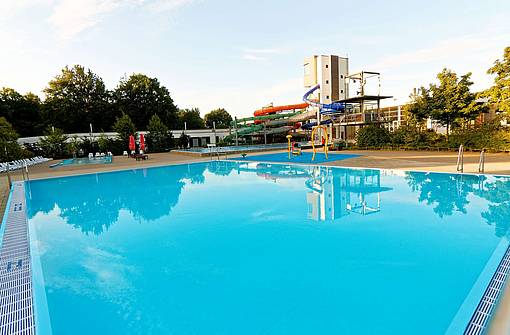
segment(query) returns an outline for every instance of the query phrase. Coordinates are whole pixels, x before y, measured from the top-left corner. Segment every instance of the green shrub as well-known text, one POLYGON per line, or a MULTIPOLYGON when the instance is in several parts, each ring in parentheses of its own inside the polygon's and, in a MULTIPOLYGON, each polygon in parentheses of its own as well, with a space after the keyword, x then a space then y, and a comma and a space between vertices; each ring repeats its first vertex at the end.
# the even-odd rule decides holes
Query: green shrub
POLYGON ((386 128, 376 125, 369 125, 358 130, 356 137, 356 142, 359 147, 378 147, 386 145, 391 143, 391 139, 390 132, 386 128))

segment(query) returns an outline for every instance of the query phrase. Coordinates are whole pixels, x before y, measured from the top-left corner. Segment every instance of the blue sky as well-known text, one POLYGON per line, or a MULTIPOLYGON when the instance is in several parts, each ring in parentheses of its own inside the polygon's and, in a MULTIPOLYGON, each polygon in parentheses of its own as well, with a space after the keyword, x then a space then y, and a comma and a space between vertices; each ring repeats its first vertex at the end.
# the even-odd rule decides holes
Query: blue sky
POLYGON ((104 79, 108 87, 113 89, 122 76, 137 72, 157 77, 170 91, 177 105, 182 108, 199 107, 203 114, 214 108, 223 107, 234 115, 246 116, 267 103, 283 104, 300 102, 302 94, 303 57, 313 54, 335 54, 350 57, 350 72, 369 70, 382 72, 382 94, 395 95, 397 103, 404 103, 412 88, 430 83, 444 66, 460 73, 473 72, 474 89, 482 89, 490 85, 492 79, 484 73, 510 43, 510 1, 342 1, 276 1, 138 0, 0 0, 0 86, 12 87, 23 93, 31 91, 40 95, 47 82, 66 65, 80 64, 90 68, 104 79))

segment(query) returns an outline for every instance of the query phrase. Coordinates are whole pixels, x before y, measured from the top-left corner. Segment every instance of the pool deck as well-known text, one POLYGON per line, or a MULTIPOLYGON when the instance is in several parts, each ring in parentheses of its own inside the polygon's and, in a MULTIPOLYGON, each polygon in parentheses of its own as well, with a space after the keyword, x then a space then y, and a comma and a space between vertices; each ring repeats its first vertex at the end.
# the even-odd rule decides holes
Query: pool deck
MULTIPOLYGON (((334 152, 335 153, 356 154, 361 156, 338 161, 323 163, 319 165, 354 167, 423 171, 446 172, 456 173, 457 152, 401 151, 348 151, 334 152)), ((160 166, 193 162, 203 162, 210 161, 211 157, 198 157, 174 152, 170 153, 163 153, 149 154, 149 159, 144 161, 137 161, 131 158, 119 156, 114 157, 113 164, 108 164, 69 166, 63 166, 56 168, 50 168, 49 166, 59 161, 50 161, 29 168, 29 175, 30 179, 46 178, 129 169, 160 166)), ((510 285, 507 286, 489 329, 488 334, 510 334, 510 285)), ((487 153, 485 159, 485 174, 510 175, 510 154, 499 153, 495 154, 487 153)), ((479 153, 472 153, 466 152, 464 156, 464 173, 478 173, 479 153)), ((0 212, 4 212, 9 192, 7 176, 4 172, 0 177, 0 212)), ((23 180, 22 171, 14 171, 10 173, 12 181, 23 180)), ((241 157, 239 154, 229 154, 229 158, 241 157)), ((248 155, 266 154, 264 152, 254 153, 248 155)), ((220 159, 228 158, 221 156, 220 159)))

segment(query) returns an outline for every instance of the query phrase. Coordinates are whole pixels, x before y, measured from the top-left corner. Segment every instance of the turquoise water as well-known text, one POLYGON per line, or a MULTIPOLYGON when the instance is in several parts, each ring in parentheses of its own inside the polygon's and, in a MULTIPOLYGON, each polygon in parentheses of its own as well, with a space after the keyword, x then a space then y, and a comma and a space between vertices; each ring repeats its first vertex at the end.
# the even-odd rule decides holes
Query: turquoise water
POLYGON ((361 155, 353 154, 349 154, 329 153, 327 159, 323 152, 317 152, 314 160, 312 160, 313 154, 312 152, 302 152, 301 155, 290 155, 290 159, 288 152, 280 152, 282 153, 262 154, 248 155, 245 157, 232 158, 231 160, 249 161, 274 162, 280 162, 292 164, 295 163, 304 163, 309 164, 313 163, 317 164, 319 163, 330 162, 352 158, 358 157, 361 155))
POLYGON ((35 238, 45 283, 45 290, 53 334, 417 334, 444 334, 449 328, 459 334, 458 324, 465 325, 498 261, 498 250, 507 246, 510 205, 510 179, 501 177, 365 170, 221 161, 201 163, 33 181, 27 186, 30 233, 35 238))
POLYGON ((62 166, 76 165, 89 164, 108 164, 112 163, 112 156, 106 156, 104 157, 95 157, 91 159, 86 157, 84 158, 75 158, 62 160, 62 161, 56 164, 51 165, 52 168, 62 166))

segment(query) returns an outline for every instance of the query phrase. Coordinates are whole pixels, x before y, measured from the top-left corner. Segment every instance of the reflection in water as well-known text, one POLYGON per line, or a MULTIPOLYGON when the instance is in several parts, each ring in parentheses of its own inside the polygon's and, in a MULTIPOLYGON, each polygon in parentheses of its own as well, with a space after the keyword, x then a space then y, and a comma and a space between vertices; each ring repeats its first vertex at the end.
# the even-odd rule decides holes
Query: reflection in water
POLYGON ((37 212, 47 213, 57 206, 61 211, 60 216, 65 219, 67 223, 79 229, 86 234, 91 233, 98 235, 107 230, 111 224, 117 221, 120 209, 127 209, 136 219, 154 220, 169 213, 177 203, 186 179, 193 183, 204 183, 205 164, 189 164, 173 169, 158 168, 135 170, 125 173, 96 174, 94 178, 90 176, 80 176, 87 179, 86 189, 83 189, 82 183, 73 183, 74 178, 61 178, 58 183, 44 184, 32 183, 31 188, 43 187, 45 191, 35 192, 44 195, 44 201, 31 201, 31 212, 34 216, 37 212), (79 193, 79 202, 75 197, 79 193), (165 183, 160 182, 165 179, 165 183))
POLYGON ((308 190, 306 197, 308 208, 308 218, 319 221, 331 221, 342 217, 351 213, 355 213, 363 215, 380 212, 380 193, 392 189, 387 187, 382 187, 380 179, 381 175, 380 170, 358 170, 340 169, 321 166, 311 167, 305 166, 261 163, 253 164, 244 163, 239 166, 238 171, 255 172, 258 176, 275 182, 279 179, 291 179, 300 178, 305 179, 305 184, 308 190))
POLYGON ((380 185, 380 170, 361 170, 333 169, 319 166, 313 168, 312 172, 309 179, 305 183, 310 192, 307 193, 308 215, 311 219, 324 221, 337 219, 351 213, 355 213, 363 215, 380 212, 380 193, 391 189, 380 185))
POLYGON ((487 210, 482 212, 481 216, 486 220, 489 225, 495 225, 495 233, 499 238, 509 234, 510 222, 509 220, 510 216, 510 180, 506 177, 499 177, 493 181, 484 183, 484 187, 475 190, 475 194, 488 200, 490 203, 487 210))
POLYGON ((493 177, 489 182, 487 177, 482 175, 471 175, 453 174, 409 172, 406 177, 408 184, 413 191, 419 192, 419 201, 432 206, 435 213, 440 217, 452 215, 455 212, 466 213, 466 207, 469 203, 468 196, 475 195, 489 202, 487 210, 481 212, 481 217, 490 225, 495 225, 495 236, 502 237, 509 234, 510 223, 508 219, 510 215, 510 179, 507 177, 493 177))
MULTIPOLYGON (((50 183, 34 182, 31 186, 35 194, 44 194, 44 199, 30 201, 32 216, 39 212, 48 213, 56 208, 60 210, 60 216, 69 224, 79 229, 84 233, 98 235, 109 229, 112 223, 117 222, 120 210, 127 210, 138 220, 151 221, 169 214, 178 201, 181 193, 186 184, 201 184, 205 182, 205 172, 219 176, 227 176, 233 174, 249 173, 274 182, 285 180, 301 180, 294 185, 304 185, 306 192, 301 206, 307 206, 308 218, 319 221, 332 221, 350 214, 366 215, 381 212, 381 194, 392 189, 381 185, 381 170, 343 169, 320 166, 315 167, 294 165, 255 163, 237 163, 225 161, 213 161, 206 164, 201 163, 159 168, 135 170, 119 173, 89 175, 72 178, 62 178, 50 183), (76 178, 83 178, 81 182, 76 182, 76 178)), ((456 213, 467 213, 470 196, 476 196, 489 202, 486 210, 482 211, 481 216, 489 224, 495 226, 496 235, 500 237, 508 234, 510 224, 507 219, 510 215, 510 179, 470 175, 414 172, 406 172, 405 179, 412 192, 418 192, 418 201, 433 207, 434 212, 441 218, 456 213)))
POLYGON ((485 176, 454 174, 436 173, 408 172, 406 178, 409 185, 412 191, 420 192, 418 200, 432 206, 435 213, 440 217, 449 216, 456 212, 466 213, 466 207, 469 203, 467 197, 475 190, 482 190, 485 176))

